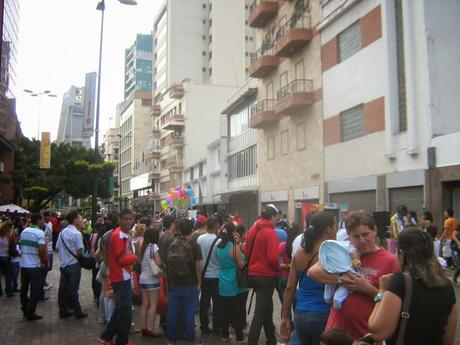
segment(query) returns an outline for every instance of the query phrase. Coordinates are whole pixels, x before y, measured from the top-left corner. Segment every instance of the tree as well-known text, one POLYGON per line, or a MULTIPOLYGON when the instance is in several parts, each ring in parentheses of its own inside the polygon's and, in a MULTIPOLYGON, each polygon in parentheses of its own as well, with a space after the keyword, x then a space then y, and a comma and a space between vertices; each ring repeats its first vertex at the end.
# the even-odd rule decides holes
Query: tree
POLYGON ((12 178, 17 194, 17 202, 25 198, 33 200, 33 210, 38 211, 55 198, 62 191, 76 198, 85 198, 91 194, 95 176, 98 176, 98 196, 104 198, 108 197, 108 187, 109 181, 115 167, 115 162, 103 162, 100 156, 96 154, 94 150, 67 144, 61 144, 51 143, 51 164, 50 169, 39 169, 39 156, 40 142, 23 137, 19 142, 16 152, 15 168, 12 178))

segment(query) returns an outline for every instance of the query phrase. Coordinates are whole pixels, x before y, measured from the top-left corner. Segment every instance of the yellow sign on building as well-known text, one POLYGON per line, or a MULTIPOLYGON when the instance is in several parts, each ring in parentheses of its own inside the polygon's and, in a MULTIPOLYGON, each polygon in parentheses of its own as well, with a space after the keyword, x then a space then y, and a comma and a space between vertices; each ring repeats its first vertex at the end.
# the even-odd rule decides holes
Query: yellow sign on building
POLYGON ((50 132, 42 132, 41 135, 40 157, 40 168, 43 169, 49 169, 50 167, 51 155, 51 147, 50 132))

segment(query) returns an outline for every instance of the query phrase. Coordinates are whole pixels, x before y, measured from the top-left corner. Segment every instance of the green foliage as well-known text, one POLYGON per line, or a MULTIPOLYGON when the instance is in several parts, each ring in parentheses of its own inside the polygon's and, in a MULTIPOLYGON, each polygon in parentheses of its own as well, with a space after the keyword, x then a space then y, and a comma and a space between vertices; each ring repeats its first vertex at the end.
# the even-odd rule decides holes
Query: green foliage
POLYGON ((98 177, 98 196, 104 198, 108 196, 108 182, 116 165, 112 162, 103 162, 102 158, 93 150, 66 144, 51 143, 51 164, 50 169, 40 169, 38 165, 39 159, 40 142, 23 137, 17 145, 15 167, 12 178, 17 194, 17 202, 24 198, 33 199, 35 210, 41 209, 59 193, 63 191, 75 198, 85 198, 91 194, 95 178, 98 177))

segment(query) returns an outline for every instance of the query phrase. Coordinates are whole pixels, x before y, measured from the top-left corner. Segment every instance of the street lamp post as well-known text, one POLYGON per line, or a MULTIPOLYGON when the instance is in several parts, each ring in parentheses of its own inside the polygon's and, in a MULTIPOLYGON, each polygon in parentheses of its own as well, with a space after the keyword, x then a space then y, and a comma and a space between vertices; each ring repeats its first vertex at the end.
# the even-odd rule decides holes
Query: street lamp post
POLYGON ((41 108, 41 98, 44 94, 45 95, 52 98, 58 97, 49 90, 46 90, 42 92, 36 92, 32 90, 28 89, 24 89, 23 91, 27 93, 32 97, 38 97, 39 104, 38 105, 37 134, 37 140, 40 140, 40 128, 41 108))
MULTIPOLYGON (((99 47, 98 75, 97 84, 96 112, 95 125, 95 152, 97 158, 99 155, 99 131, 100 109, 101 80, 102 55, 103 43, 104 22, 105 4, 105 0, 100 0, 97 5, 96 9, 101 12, 100 42, 99 47)), ((96 173, 94 180, 92 199, 92 224, 95 224, 97 213, 97 205, 98 183, 98 176, 96 173)), ((130 5, 137 5, 137 2, 134 0, 118 0, 121 4, 130 5)))

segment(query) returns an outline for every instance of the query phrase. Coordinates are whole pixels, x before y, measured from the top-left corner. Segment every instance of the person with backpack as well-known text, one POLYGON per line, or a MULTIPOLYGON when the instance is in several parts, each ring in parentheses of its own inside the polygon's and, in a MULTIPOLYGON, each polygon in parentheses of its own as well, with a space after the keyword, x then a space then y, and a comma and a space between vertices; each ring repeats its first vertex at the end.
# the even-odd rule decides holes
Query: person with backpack
POLYGON ((250 279, 250 285, 254 290, 256 297, 254 316, 250 327, 248 339, 248 345, 258 345, 262 326, 267 339, 266 345, 276 345, 275 327, 273 321, 273 302, 272 297, 280 268, 278 252, 279 252, 279 244, 278 237, 274 228, 278 210, 272 203, 262 208, 261 217, 249 231, 245 248, 245 254, 248 259, 248 271, 250 279))
POLYGON ((202 285, 200 303, 200 315, 201 333, 207 335, 212 334, 217 336, 220 335, 220 324, 221 316, 219 296, 219 273, 220 267, 217 255, 217 246, 221 240, 217 237, 217 232, 219 228, 219 221, 216 217, 212 216, 206 222, 207 233, 203 234, 198 237, 197 242, 200 246, 203 260, 201 262, 203 272, 202 275, 202 285), (209 327, 209 321, 208 312, 212 298, 213 310, 212 331, 209 327))
POLYGON ((178 235, 174 239, 167 249, 166 262, 166 267, 169 290, 168 293, 168 305, 167 328, 168 344, 175 344, 177 339, 177 323, 180 307, 184 304, 185 312, 186 340, 188 344, 201 344, 201 342, 196 342, 195 337, 194 318, 198 302, 198 294, 201 284, 201 267, 200 263, 202 256, 200 246, 194 241, 192 241, 192 233, 194 225, 190 219, 183 218, 177 222, 178 228, 178 235))

